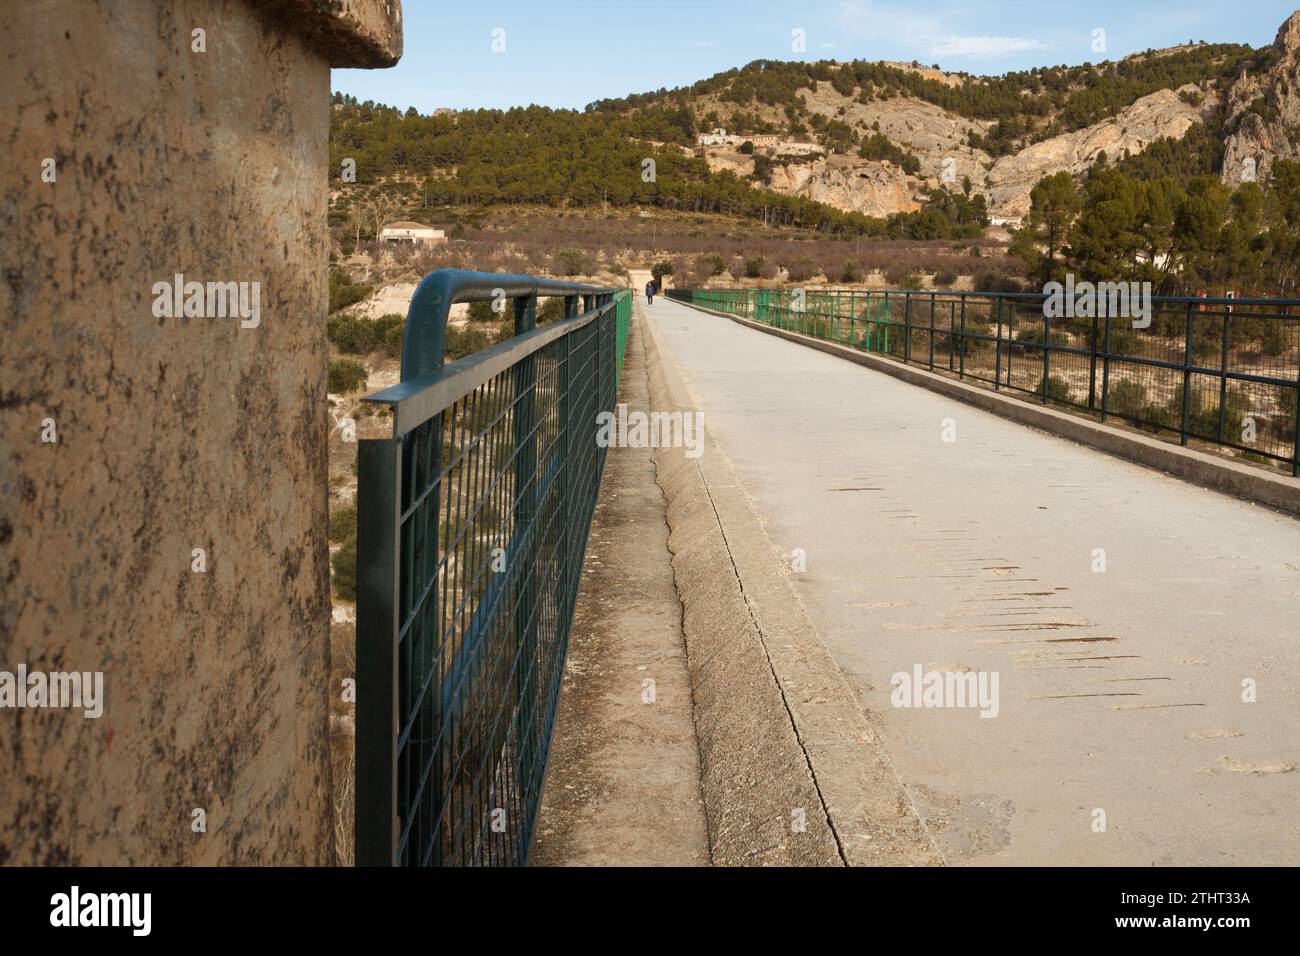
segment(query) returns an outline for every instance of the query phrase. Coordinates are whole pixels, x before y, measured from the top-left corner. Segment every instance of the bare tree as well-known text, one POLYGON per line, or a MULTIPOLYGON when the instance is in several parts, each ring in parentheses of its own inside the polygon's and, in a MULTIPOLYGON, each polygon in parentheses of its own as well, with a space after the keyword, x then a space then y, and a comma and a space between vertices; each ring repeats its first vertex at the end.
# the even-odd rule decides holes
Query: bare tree
POLYGON ((354 252, 360 244, 362 235, 368 219, 367 210, 361 202, 353 201, 347 206, 347 225, 354 237, 354 252))
POLYGON ((369 223, 371 224, 375 241, 379 240, 379 233, 383 226, 388 222, 396 207, 392 200, 382 194, 368 199, 366 205, 369 223))

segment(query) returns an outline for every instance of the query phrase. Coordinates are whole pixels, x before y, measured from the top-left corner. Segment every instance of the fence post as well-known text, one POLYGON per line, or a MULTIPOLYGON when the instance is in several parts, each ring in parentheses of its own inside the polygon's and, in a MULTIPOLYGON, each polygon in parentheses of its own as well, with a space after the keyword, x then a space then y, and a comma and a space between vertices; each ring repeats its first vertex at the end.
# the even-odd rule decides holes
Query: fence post
POLYGON ((936 294, 931 292, 930 297, 929 310, 930 314, 929 329, 929 360, 928 367, 932 372, 934 368, 936 325, 935 320, 936 294))
POLYGON ((1099 331, 1097 318, 1094 314, 1092 322, 1092 327, 1090 339, 1090 350, 1089 387, 1088 407, 1090 411, 1095 409, 1096 403, 1096 380, 1098 349, 1098 335, 1099 331))
POLYGON ((953 371, 956 361, 955 351, 957 344, 957 330, 954 315, 956 311, 955 304, 949 301, 949 318, 948 325, 949 359, 948 372, 953 371))
POLYGON ((1293 477, 1300 477, 1300 377, 1298 377, 1296 385, 1296 403, 1294 407, 1294 412, 1295 420, 1293 454, 1294 452, 1293 477))
POLYGON ((910 292, 905 292, 905 322, 904 363, 908 364, 910 360, 911 328, 911 312, 910 305, 911 303, 910 292))
POLYGON ((964 378, 965 346, 966 324, 966 297, 965 293, 960 293, 960 300, 959 370, 959 379, 964 378))
POLYGON ((1007 384, 1009 388, 1013 388, 1012 381, 1012 363, 1014 357, 1012 347, 1012 324, 1016 319, 1016 304, 1012 302, 1009 308, 1009 315, 1007 321, 1007 330, 1008 341, 1006 357, 1006 364, 1007 384))
POLYGON ((868 351, 872 350, 871 345, 874 338, 875 351, 888 354, 888 325, 882 325, 881 315, 883 310, 886 323, 889 315, 888 298, 888 292, 884 292, 883 302, 872 293, 868 293, 871 298, 871 307, 869 311, 873 318, 868 324, 868 351))
MULTIPOLYGON (((357 676, 355 802, 354 822, 355 860, 357 866, 394 866, 397 862, 399 829, 396 745, 400 732, 398 711, 400 695, 398 684, 399 562, 402 438, 364 439, 358 443, 356 672, 357 676)), ((431 423, 434 435, 440 437, 440 428, 431 423)), ((432 540, 437 541, 436 517, 432 540)))
POLYGON ((1050 392, 1049 386, 1050 372, 1050 352, 1051 348, 1050 335, 1050 319, 1043 308, 1043 366, 1042 399, 1044 405, 1048 403, 1050 392))
POLYGON ((1108 416, 1108 393, 1110 362, 1110 352, 1111 310, 1107 309, 1104 318, 1104 332, 1102 358, 1103 362, 1103 367, 1100 421, 1104 423, 1108 416))
POLYGON ((1217 442, 1223 444, 1226 423, 1227 375, 1229 362, 1231 306, 1225 306, 1223 321, 1222 351, 1221 355, 1222 363, 1220 381, 1219 409, 1217 435, 1217 442))
POLYGON ((1193 314, 1192 303, 1188 302, 1185 324, 1185 347, 1181 417, 1180 444, 1184 446, 1188 445, 1188 433, 1190 421, 1191 393, 1191 367, 1193 363, 1193 314))
POLYGON ((1002 314, 1002 300, 1000 296, 995 299, 996 321, 995 348, 995 374, 994 387, 996 391, 1000 388, 1001 380, 1002 350, 1002 331, 1003 327, 1002 314))

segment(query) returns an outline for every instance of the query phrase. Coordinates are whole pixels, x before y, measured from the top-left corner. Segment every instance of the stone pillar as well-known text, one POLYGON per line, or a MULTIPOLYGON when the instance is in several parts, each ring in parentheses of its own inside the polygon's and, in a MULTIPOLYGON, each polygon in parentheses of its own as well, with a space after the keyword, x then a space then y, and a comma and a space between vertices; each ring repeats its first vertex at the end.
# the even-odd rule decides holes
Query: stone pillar
POLYGON ((327 864, 333 862, 327 707, 329 687, 326 445, 329 67, 387 67, 402 53, 399 0, 13 0, 6 4, 0 49, 7 86, 0 103, 0 466, 0 864, 327 864), (16 707, 4 684, 22 665, 29 672, 103 673, 102 716, 86 717, 82 709, 16 707))

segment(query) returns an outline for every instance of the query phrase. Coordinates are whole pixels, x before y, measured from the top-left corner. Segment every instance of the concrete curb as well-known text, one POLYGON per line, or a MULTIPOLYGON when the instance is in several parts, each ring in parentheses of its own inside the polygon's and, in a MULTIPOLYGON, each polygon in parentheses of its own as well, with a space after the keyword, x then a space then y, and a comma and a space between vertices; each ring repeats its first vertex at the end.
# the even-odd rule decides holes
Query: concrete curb
POLYGON ((1258 468, 1166 442, 1132 430, 1090 420, 973 385, 852 348, 684 302, 678 304, 826 352, 1012 420, 1136 463, 1149 466, 1203 487, 1269 507, 1300 518, 1300 480, 1273 474, 1258 468))
MULTIPOLYGON (((720 865, 878 865, 935 864, 943 862, 854 693, 824 645, 785 576, 783 565, 726 458, 710 441, 702 458, 689 460, 681 449, 661 448, 655 452, 656 477, 668 502, 669 546, 683 618, 713 862, 720 865), (801 815, 807 828, 799 833, 793 824, 801 815)), ((637 308, 637 320, 643 329, 652 408, 657 411, 698 410, 657 330, 637 308)))

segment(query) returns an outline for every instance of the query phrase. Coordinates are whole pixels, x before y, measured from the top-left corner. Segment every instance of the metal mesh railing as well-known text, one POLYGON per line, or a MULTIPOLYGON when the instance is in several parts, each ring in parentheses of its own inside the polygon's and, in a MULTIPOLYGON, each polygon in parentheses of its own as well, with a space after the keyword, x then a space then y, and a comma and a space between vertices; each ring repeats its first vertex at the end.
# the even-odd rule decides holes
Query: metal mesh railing
POLYGON ((669 297, 892 358, 1098 416, 1103 422, 1112 416, 1187 444, 1190 438, 1229 449, 1246 458, 1300 472, 1300 422, 1296 413, 1300 386, 1300 300, 1152 297, 1148 326, 1136 329, 1132 319, 1114 317, 1052 318, 1045 314, 1046 294, 832 290, 668 290, 669 297))
POLYGON ((426 276, 412 302, 404 343, 402 384, 367 398, 391 406, 393 437, 360 441, 358 473, 357 757, 356 858, 360 865, 493 865, 522 863, 526 856, 539 799, 580 572, 606 452, 595 440, 597 412, 613 410, 631 306, 631 294, 524 277, 446 270, 426 276), (512 299, 517 336, 443 368, 443 328, 452 302, 512 299), (534 329, 537 296, 564 296, 566 319, 534 329))

